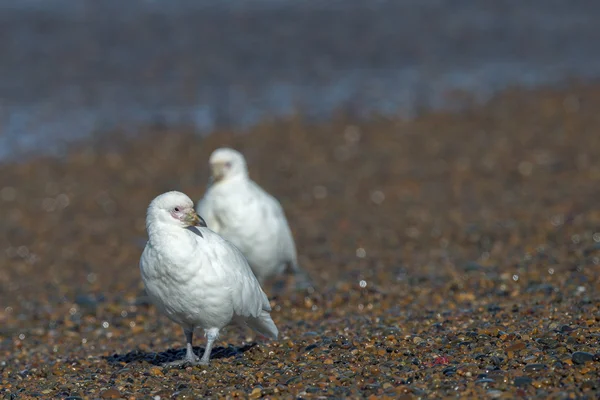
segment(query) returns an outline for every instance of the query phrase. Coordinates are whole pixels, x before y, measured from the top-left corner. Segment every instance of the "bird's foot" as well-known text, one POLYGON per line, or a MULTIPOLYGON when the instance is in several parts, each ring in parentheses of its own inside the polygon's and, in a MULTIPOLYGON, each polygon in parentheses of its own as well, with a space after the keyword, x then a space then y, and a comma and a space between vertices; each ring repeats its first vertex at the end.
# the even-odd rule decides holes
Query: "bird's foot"
POLYGON ((200 360, 199 360, 197 365, 209 366, 207 365, 209 365, 209 361, 208 360, 204 360, 202 359, 200 360))
POLYGON ((314 289, 314 285, 312 281, 308 276, 307 274, 303 273, 296 273, 295 278, 295 289, 301 291, 305 290, 309 291, 313 291, 314 289))

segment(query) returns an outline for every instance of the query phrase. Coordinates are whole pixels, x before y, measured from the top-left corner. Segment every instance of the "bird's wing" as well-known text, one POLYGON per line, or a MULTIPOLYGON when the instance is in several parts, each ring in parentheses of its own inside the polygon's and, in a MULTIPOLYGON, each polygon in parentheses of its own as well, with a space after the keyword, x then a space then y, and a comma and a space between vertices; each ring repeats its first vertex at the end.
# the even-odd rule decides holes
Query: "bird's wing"
POLYGON ((203 237, 196 240, 207 240, 211 247, 220 261, 221 267, 219 273, 223 276, 225 283, 224 290, 230 291, 230 293, 235 314, 244 317, 259 317, 263 311, 271 312, 270 304, 257 279, 253 273, 246 259, 240 251, 232 244, 224 239, 219 235, 207 229, 201 229, 203 237))
POLYGON ((295 244, 285 213, 281 204, 276 198, 265 191, 260 186, 253 182, 252 189, 254 196, 260 198, 260 203, 265 210, 261 214, 270 221, 265 221, 265 225, 272 227, 277 236, 275 239, 278 243, 280 248, 280 253, 283 257, 288 258, 290 262, 295 263, 297 258, 295 244))
POLYGON ((282 207, 279 201, 275 197, 271 195, 259 186, 259 185, 252 181, 249 187, 252 196, 256 198, 260 203, 263 207, 267 208, 269 212, 268 215, 270 217, 274 217, 281 218, 285 220, 285 215, 282 207))

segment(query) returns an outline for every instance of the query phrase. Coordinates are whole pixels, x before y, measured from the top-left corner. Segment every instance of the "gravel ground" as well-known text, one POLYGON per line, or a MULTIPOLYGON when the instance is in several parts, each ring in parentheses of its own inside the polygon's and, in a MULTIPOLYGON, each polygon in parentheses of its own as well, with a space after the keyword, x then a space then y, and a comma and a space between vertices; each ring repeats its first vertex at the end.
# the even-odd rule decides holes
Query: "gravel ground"
POLYGON ((0 383, 3 398, 98 398, 157 399, 213 397, 356 398, 535 398, 554 399, 597 398, 600 388, 600 298, 598 294, 600 269, 600 86, 575 86, 563 90, 511 91, 478 108, 456 115, 438 113, 425 115, 413 121, 376 119, 354 125, 343 118, 313 126, 299 119, 261 124, 244 136, 222 131, 202 140, 190 132, 155 129, 142 138, 126 141, 118 133, 94 145, 82 144, 61 160, 38 158, 0 167, 0 383), (182 331, 146 303, 137 264, 145 241, 144 214, 149 201, 160 192, 178 188, 197 200, 203 193, 207 176, 206 161, 211 150, 220 145, 231 145, 246 153, 253 178, 281 200, 291 222, 303 263, 318 285, 314 292, 294 292, 289 281, 266 286, 281 334, 279 342, 267 341, 233 328, 222 336, 209 367, 163 370, 159 363, 184 355, 182 331))

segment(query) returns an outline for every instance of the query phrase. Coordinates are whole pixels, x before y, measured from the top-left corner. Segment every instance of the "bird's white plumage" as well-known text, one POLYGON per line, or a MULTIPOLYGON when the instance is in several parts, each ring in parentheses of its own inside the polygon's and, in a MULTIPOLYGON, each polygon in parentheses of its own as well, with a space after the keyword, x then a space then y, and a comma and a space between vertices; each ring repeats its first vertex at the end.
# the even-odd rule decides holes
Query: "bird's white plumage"
POLYGON ((216 332, 220 329, 232 323, 249 326, 267 337, 277 338, 278 331, 269 314, 271 310, 267 297, 261 288, 242 253, 234 246, 208 228, 196 226, 192 227, 174 217, 180 215, 173 210, 177 208, 185 216, 186 211, 195 215, 192 202, 185 194, 177 192, 168 192, 156 198, 149 206, 147 216, 147 229, 149 238, 140 260, 140 269, 147 293, 157 307, 175 322, 179 324, 187 331, 199 328, 216 332))
POLYGON ((198 203, 196 209, 205 219, 209 228, 220 234, 239 248, 247 259, 254 273, 261 283, 271 277, 281 273, 288 266, 303 279, 303 285, 309 282, 308 277, 298 264, 295 243, 284 212, 279 201, 265 191, 249 178, 246 163, 242 154, 232 149, 222 148, 214 151, 210 158, 209 163, 213 172, 213 181, 205 195, 198 203))

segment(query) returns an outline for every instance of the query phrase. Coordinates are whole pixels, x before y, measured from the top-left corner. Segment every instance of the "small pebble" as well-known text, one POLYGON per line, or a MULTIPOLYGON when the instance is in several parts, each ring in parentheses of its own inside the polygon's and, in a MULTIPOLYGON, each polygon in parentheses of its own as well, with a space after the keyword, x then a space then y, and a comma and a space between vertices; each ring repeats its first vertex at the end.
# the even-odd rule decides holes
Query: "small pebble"
POLYGON ((535 363, 537 364, 529 364, 525 366, 524 371, 527 372, 532 372, 544 370, 548 368, 546 364, 541 364, 535 363))
POLYGON ((111 388, 104 391, 100 394, 100 397, 103 399, 118 399, 122 397, 120 392, 116 389, 115 388, 111 388))
POLYGON ((514 385, 520 387, 524 387, 532 384, 533 380, 532 378, 525 376, 519 376, 521 377, 516 377, 514 380, 514 385))
POLYGON ((442 371, 445 376, 452 376, 456 374, 457 370, 457 368, 453 366, 449 367, 447 367, 442 371))
POLYGON ((259 388, 254 388, 251 392, 249 396, 252 399, 257 399, 261 397, 262 395, 262 390, 259 388))
POLYGON ((578 351, 573 353, 571 358, 574 364, 582 365, 588 362, 594 361, 594 355, 590 353, 581 351, 578 351))
POLYGON ((515 352, 526 349, 526 344, 522 342, 518 342, 506 347, 505 351, 506 350, 508 352, 515 352))
POLYGON ((557 340, 550 338, 542 338, 535 340, 539 343, 550 349, 554 349, 559 346, 559 342, 557 340))

